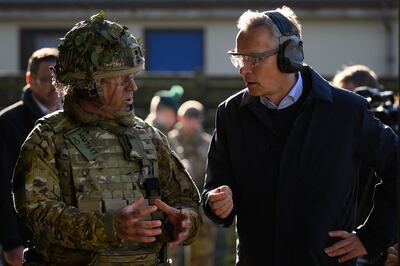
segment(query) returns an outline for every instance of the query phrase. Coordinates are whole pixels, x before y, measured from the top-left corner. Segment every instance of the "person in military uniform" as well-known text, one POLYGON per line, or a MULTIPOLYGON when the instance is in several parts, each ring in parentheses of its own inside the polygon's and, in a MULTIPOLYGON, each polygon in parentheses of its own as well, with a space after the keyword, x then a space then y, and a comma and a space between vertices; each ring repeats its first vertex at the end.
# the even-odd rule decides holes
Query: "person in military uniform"
POLYGON ((134 115, 133 106, 134 93, 137 89, 133 76, 144 68, 144 60, 140 45, 132 34, 124 26, 104 19, 104 11, 78 23, 65 35, 58 48, 60 56, 54 68, 54 82, 57 88, 64 92, 64 110, 40 119, 24 144, 14 172, 13 187, 16 210, 25 220, 33 235, 33 248, 26 253, 25 265, 98 265, 102 266, 117 265, 169 265, 166 255, 166 247, 192 243, 201 224, 199 209, 199 194, 197 188, 161 133, 134 115))
MULTIPOLYGON (((202 125, 204 114, 204 106, 198 101, 191 100, 183 103, 178 110, 178 122, 175 127, 168 135, 171 147, 175 150, 193 178, 198 189, 202 190, 203 186, 207 159, 207 154, 211 139, 211 135, 205 132, 202 125)), ((217 226, 202 213, 203 217, 203 224, 195 243, 189 247, 185 248, 185 261, 190 261, 190 266, 209 266, 214 265, 214 254, 217 226)), ((184 264, 188 265, 189 263, 184 264)))
POLYGON ((158 129, 166 135, 173 129, 177 120, 177 111, 179 107, 181 98, 184 92, 183 86, 178 85, 174 85, 168 90, 161 90, 156 92, 151 101, 150 108, 150 112, 145 121, 154 127, 158 129))

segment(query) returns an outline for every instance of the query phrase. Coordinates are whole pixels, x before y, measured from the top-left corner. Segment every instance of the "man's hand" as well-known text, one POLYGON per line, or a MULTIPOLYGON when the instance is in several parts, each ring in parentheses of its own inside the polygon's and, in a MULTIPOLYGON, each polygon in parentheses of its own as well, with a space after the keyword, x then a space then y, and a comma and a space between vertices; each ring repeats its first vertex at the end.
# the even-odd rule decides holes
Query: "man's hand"
POLYGON ((22 266, 23 264, 23 252, 24 248, 23 246, 19 246, 9 251, 4 251, 4 258, 7 264, 7 265, 14 266, 22 266))
POLYGON ((355 233, 349 233, 346 231, 339 230, 337 231, 331 231, 328 233, 330 237, 338 237, 343 239, 332 245, 324 249, 325 253, 330 257, 338 257, 339 255, 338 262, 341 263, 347 261, 353 258, 368 254, 365 248, 355 233))
POLYGON ((211 209, 219 218, 223 219, 227 217, 231 212, 233 208, 233 204, 232 191, 228 186, 224 185, 210 191, 208 194, 208 203, 211 208, 211 209))
POLYGON ((173 225, 174 231, 174 240, 171 242, 169 242, 169 246, 172 247, 177 246, 181 244, 188 238, 192 228, 192 223, 190 219, 190 214, 189 210, 185 209, 180 210, 170 206, 164 202, 159 199, 155 199, 155 204, 167 217, 168 221, 173 225))
POLYGON ((388 252, 387 258, 385 264, 385 266, 397 266, 398 264, 398 242, 397 244, 391 247, 389 247, 388 252))
POLYGON ((140 199, 121 209, 116 213, 115 218, 115 226, 118 238, 122 240, 130 240, 141 243, 150 243, 156 240, 156 236, 161 234, 162 230, 161 231, 162 222, 159 220, 153 220, 147 221, 143 219, 147 218, 153 212, 157 211, 157 207, 153 206, 141 207, 145 203, 143 196, 140 199))

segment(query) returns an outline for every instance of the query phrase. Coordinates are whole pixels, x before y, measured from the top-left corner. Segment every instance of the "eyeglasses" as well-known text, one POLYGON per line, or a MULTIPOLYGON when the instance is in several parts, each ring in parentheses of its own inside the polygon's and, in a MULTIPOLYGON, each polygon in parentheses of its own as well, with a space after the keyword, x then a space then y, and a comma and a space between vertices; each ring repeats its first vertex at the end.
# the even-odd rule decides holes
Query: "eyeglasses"
POLYGON ((130 74, 128 75, 120 76, 108 78, 104 78, 100 81, 103 83, 103 82, 109 85, 115 86, 118 87, 126 87, 131 85, 133 81, 134 84, 135 75, 134 74, 130 74))
POLYGON ((279 47, 275 49, 257 53, 243 54, 242 54, 235 52, 235 49, 233 50, 228 51, 229 56, 230 54, 230 59, 232 63, 235 67, 239 69, 243 67, 245 63, 249 63, 250 67, 254 67, 258 65, 262 60, 275 54, 279 52, 279 47))

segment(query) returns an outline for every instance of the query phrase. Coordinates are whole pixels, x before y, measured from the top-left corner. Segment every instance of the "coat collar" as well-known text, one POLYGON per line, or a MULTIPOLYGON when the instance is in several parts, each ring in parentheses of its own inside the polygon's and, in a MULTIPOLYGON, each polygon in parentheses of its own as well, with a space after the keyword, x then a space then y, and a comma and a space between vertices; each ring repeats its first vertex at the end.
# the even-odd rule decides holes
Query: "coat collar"
MULTIPOLYGON (((332 100, 332 95, 331 86, 327 80, 326 80, 319 74, 310 67, 309 66, 305 66, 301 73, 304 79, 311 76, 311 83, 310 98, 312 99, 326 101, 332 103, 333 99, 332 100)), ((240 104, 240 109, 244 106, 249 105, 256 104, 260 102, 259 97, 254 96, 250 95, 247 88, 242 91, 242 96, 240 104)))
POLYGON ((40 108, 37 104, 33 98, 32 93, 28 84, 23 88, 22 101, 24 104, 29 110, 34 117, 34 120, 36 120, 40 118, 46 114, 42 112, 40 108))

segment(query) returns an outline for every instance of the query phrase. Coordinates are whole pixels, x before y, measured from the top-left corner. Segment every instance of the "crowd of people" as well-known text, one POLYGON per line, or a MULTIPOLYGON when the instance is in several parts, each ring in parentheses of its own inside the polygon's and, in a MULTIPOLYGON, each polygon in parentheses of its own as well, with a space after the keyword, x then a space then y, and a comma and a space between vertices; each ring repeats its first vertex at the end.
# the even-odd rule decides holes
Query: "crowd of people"
POLYGON ((384 90, 373 70, 363 65, 349 66, 338 72, 330 83, 304 62, 301 22, 292 9, 285 7, 263 12, 249 10, 240 15, 235 45, 228 55, 244 81, 245 87, 218 105, 212 136, 203 129, 205 106, 194 98, 183 102, 184 88, 179 85, 156 92, 151 102, 149 115, 144 121, 134 114, 135 93, 138 89, 134 76, 144 69, 145 60, 141 45, 125 26, 106 20, 103 11, 75 24, 66 34, 57 48, 45 48, 35 51, 29 60, 22 100, 0 111, 0 167, 1 210, 0 240, 6 265, 147 265, 214 266, 217 235, 233 238, 231 234, 221 230, 234 224, 236 229, 236 266, 268 265, 284 266, 299 265, 358 265, 391 266, 398 265, 397 225, 396 216, 398 157, 398 114, 394 95, 384 90))

